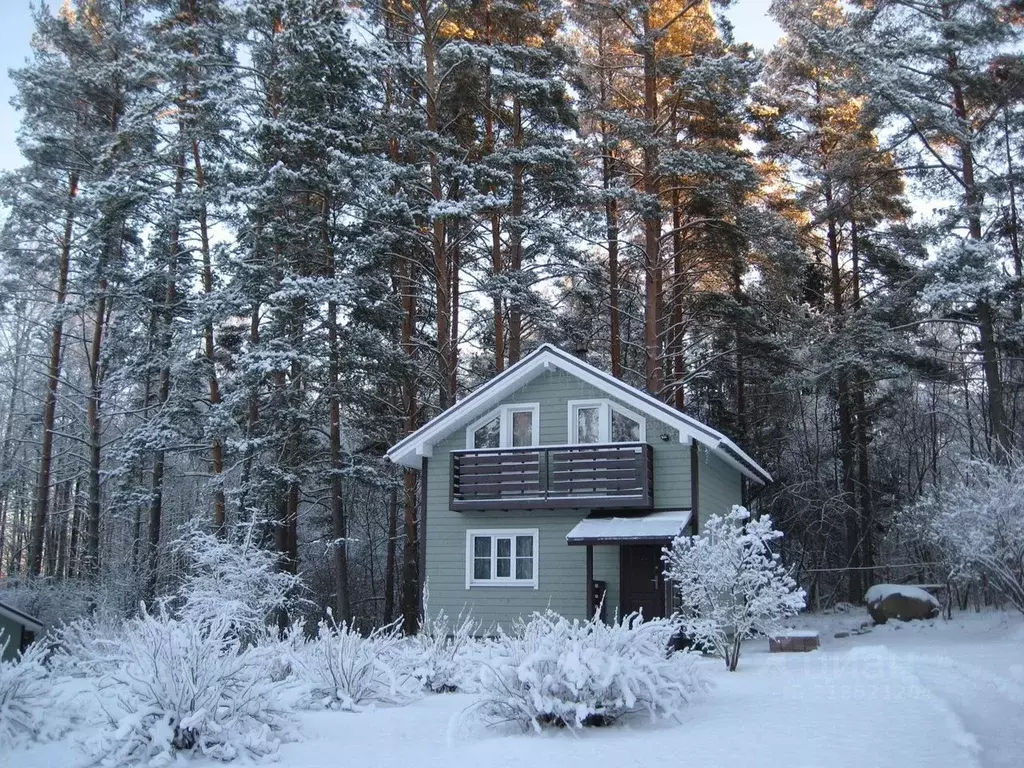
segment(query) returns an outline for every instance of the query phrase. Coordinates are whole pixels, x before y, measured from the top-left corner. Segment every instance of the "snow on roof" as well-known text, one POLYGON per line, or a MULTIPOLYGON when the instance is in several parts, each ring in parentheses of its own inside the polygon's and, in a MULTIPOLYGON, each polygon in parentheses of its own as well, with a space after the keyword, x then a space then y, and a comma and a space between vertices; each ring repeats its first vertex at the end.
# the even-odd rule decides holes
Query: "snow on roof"
POLYGON ((691 517, 691 510, 657 511, 641 517, 588 517, 579 522, 566 536, 567 544, 584 544, 598 542, 623 541, 669 541, 678 536, 688 523, 691 517))
POLYGON ((865 596, 865 601, 870 604, 881 601, 892 595, 897 595, 930 603, 939 608, 940 604, 935 596, 918 586, 911 585, 879 584, 870 587, 865 596))
POLYGON ((38 632, 42 630, 43 624, 38 620, 7 604, 0 602, 0 615, 4 615, 33 632, 38 632))
POLYGON ((499 405, 503 399, 545 371, 559 369, 592 385, 641 413, 659 420, 678 431, 680 442, 688 444, 692 440, 704 445, 724 461, 760 485, 771 481, 771 475, 725 435, 659 400, 647 393, 550 344, 544 344, 521 360, 476 389, 457 403, 393 446, 386 454, 391 461, 412 468, 419 468, 423 457, 430 457, 437 442, 499 405))

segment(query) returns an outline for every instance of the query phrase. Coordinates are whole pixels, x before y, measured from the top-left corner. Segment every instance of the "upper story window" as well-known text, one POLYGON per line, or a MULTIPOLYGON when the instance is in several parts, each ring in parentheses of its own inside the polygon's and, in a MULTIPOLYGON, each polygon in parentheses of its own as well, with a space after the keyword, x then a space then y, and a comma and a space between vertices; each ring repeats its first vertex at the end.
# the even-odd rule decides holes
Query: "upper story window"
POLYGON ((470 449, 521 447, 535 446, 539 444, 539 403, 525 403, 503 405, 467 427, 466 446, 470 449))
POLYGON ((607 399, 570 401, 568 405, 568 443, 573 444, 631 442, 642 442, 646 440, 645 420, 640 416, 608 400, 607 399))

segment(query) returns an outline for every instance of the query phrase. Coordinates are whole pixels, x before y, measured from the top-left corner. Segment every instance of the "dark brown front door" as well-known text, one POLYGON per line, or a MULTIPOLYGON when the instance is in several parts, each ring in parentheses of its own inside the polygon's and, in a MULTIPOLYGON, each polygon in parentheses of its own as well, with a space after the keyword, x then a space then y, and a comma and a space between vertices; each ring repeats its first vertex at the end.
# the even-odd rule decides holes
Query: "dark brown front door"
POLYGON ((662 573, 663 565, 661 559, 662 547, 658 545, 622 545, 620 549, 620 599, 622 616, 641 610, 645 619, 660 617, 664 616, 664 579, 662 573))

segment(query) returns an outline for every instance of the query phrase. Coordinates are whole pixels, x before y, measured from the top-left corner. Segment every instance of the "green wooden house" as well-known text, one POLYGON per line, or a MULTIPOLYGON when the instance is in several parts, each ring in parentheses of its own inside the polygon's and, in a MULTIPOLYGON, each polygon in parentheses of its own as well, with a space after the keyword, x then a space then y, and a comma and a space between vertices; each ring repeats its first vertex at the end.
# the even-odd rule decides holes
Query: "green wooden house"
POLYGON ((505 624, 513 618, 549 608, 569 617, 584 618, 603 606, 605 616, 641 610, 647 618, 666 614, 672 594, 661 573, 661 550, 678 534, 699 532, 702 519, 744 502, 748 485, 770 482, 770 475, 725 435, 555 346, 543 345, 410 435, 387 452, 392 461, 421 472, 421 575, 429 579, 429 613, 469 611, 485 624, 505 624))
POLYGON ((0 661, 7 661, 13 659, 31 643, 43 628, 43 624, 36 619, 0 601, 0 643, 7 643, 0 656, 0 661))

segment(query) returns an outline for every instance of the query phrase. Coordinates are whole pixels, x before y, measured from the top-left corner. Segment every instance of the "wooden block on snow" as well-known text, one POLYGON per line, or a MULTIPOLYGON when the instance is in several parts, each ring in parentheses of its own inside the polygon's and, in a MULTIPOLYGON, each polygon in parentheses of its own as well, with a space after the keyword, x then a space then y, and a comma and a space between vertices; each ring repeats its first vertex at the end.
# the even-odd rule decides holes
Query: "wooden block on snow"
POLYGON ((814 631, 791 631, 769 639, 769 646, 770 652, 805 652, 814 650, 820 647, 819 633, 814 631))

